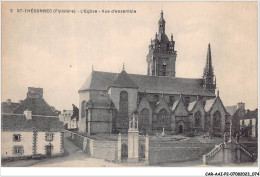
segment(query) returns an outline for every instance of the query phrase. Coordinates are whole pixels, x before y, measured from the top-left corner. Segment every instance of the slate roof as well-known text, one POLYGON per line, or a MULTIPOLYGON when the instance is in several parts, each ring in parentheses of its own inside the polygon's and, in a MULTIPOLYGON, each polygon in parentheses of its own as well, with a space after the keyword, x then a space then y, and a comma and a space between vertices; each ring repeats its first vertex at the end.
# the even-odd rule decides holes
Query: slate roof
POLYGON ((258 110, 257 109, 253 111, 247 111, 246 114, 240 119, 248 119, 257 118, 258 120, 258 110))
POLYGON ((63 130, 63 124, 58 118, 39 116, 32 116, 32 119, 30 120, 26 120, 25 116, 21 114, 2 114, 1 120, 2 125, 1 126, 2 131, 31 131, 36 130, 34 131, 51 132, 59 132, 63 130))
POLYGON ((114 80, 110 86, 111 87, 127 88, 138 88, 138 87, 135 82, 131 79, 125 70, 122 70, 122 71, 115 80, 115 82, 114 80))
POLYGON ((19 103, 15 103, 11 102, 11 105, 8 105, 7 102, 2 102, 1 107, 1 112, 4 113, 13 113, 13 112, 19 105, 19 103))
POLYGON ((214 104, 216 99, 218 98, 216 98, 212 99, 206 100, 206 103, 204 108, 206 112, 210 111, 210 110, 214 104))
POLYGON ((181 99, 179 100, 174 102, 172 106, 172 109, 170 110, 175 111, 176 108, 181 99))
POLYGON ((232 116, 234 115, 237 109, 237 108, 236 104, 235 106, 227 106, 225 107, 228 113, 232 116))
MULTIPOLYGON (((203 89, 201 85, 202 79, 179 78, 168 77, 162 76, 153 76, 133 74, 128 74, 129 76, 139 88, 138 89, 139 92, 155 93, 174 94, 179 94, 181 93, 187 95, 198 95, 198 94, 202 96, 215 96, 215 94, 209 91, 203 89)), ((116 80, 118 74, 116 73, 103 72, 97 71, 93 71, 90 76, 85 82, 81 88, 80 88, 79 92, 83 91, 92 90, 107 90, 110 85, 116 80)))
POLYGON ((15 109, 13 113, 16 114, 23 114, 25 110, 33 111, 32 112, 32 114, 35 115, 55 116, 57 116, 57 114, 52 110, 51 106, 47 104, 43 98, 26 98, 20 105, 20 106, 15 109))
POLYGON ((195 101, 190 103, 188 107, 188 111, 192 111, 195 106, 197 102, 197 100, 195 101))

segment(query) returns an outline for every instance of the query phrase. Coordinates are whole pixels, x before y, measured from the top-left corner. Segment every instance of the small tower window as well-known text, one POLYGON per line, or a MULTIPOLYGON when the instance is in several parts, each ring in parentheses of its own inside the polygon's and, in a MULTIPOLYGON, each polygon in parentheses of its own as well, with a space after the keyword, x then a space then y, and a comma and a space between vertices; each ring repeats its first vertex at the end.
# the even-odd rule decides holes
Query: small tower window
POLYGON ((165 62, 164 61, 162 68, 162 76, 166 76, 166 66, 167 66, 165 62))

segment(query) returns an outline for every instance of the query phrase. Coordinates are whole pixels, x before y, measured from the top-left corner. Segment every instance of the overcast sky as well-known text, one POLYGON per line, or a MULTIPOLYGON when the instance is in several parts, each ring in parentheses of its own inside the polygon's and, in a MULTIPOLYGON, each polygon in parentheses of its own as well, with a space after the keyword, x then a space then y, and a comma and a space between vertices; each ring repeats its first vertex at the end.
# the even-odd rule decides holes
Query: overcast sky
POLYGON ((67 109, 72 109, 71 103, 78 105, 78 91, 90 74, 92 65, 94 65, 94 70, 110 72, 121 72, 123 62, 128 73, 147 74, 146 56, 148 52, 148 46, 158 30, 158 22, 162 7, 166 23, 166 33, 170 39, 171 32, 175 41, 175 48, 177 52, 176 69, 176 77, 195 78, 201 78, 206 59, 208 43, 211 43, 212 57, 214 69, 217 80, 217 87, 220 91, 220 96, 225 106, 234 105, 241 101, 246 103, 246 109, 256 109, 257 103, 257 2, 141 2, 74 2, 2 2, 2 102, 9 98, 16 102, 26 98, 27 87, 42 87, 44 91, 44 99, 51 105, 60 110, 67 109), (48 14, 16 13, 17 8, 22 9, 37 8, 104 10, 123 10, 131 9, 136 10, 136 14, 80 14, 48 14), (15 10, 10 14, 10 9, 15 10))

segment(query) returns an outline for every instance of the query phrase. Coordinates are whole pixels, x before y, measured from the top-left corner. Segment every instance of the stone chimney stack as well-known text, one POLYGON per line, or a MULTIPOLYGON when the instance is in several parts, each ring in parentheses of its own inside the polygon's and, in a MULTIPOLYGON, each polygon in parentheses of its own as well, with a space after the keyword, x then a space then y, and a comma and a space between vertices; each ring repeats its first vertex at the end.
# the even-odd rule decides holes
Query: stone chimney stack
POLYGON ((7 105, 10 106, 11 106, 11 99, 7 99, 7 105))
POLYGON ((24 111, 24 114, 26 118, 26 120, 28 120, 32 119, 32 111, 29 111, 28 109, 24 111))
POLYGON ((237 108, 242 110, 245 109, 245 103, 240 102, 239 104, 238 102, 237 108))
POLYGON ((43 98, 43 88, 28 87, 27 99, 28 98, 43 98))

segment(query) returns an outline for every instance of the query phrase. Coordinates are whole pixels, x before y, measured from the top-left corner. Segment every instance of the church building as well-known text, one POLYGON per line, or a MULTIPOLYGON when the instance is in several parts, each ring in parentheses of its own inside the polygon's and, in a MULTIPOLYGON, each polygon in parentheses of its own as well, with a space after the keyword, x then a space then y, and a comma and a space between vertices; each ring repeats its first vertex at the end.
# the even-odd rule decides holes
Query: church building
POLYGON ((105 133, 127 133, 129 121, 132 114, 136 114, 139 120, 138 124, 139 131, 143 133, 156 132, 161 132, 163 128, 167 131, 175 133, 184 133, 195 130, 202 133, 210 131, 217 134, 222 134, 229 129, 229 119, 228 114, 218 94, 215 94, 216 84, 216 80, 213 69, 210 43, 208 47, 206 63, 203 73, 203 77, 194 79, 186 78, 179 78, 175 77, 176 72, 175 68, 176 64, 177 52, 175 49, 175 42, 172 34, 170 41, 165 32, 166 22, 163 16, 163 12, 161 12, 158 24, 158 31, 149 46, 149 52, 146 57, 147 65, 147 75, 133 74, 128 74, 124 67, 121 73, 114 73, 95 71, 92 72, 78 92, 79 94, 79 132, 90 134, 105 133))

